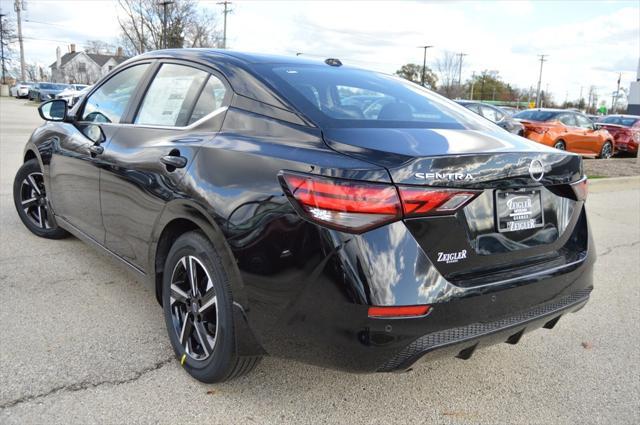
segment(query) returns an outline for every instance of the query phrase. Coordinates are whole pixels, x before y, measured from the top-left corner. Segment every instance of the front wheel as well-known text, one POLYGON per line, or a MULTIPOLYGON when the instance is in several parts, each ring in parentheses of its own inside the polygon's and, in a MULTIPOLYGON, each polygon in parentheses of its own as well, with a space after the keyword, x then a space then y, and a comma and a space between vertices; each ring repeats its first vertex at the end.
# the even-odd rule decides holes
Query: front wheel
POLYGON ((612 157, 613 153, 613 148, 611 142, 608 141, 602 146, 601 151, 599 157, 601 159, 608 159, 612 157))
POLYGON ((216 250, 209 240, 201 232, 188 232, 178 238, 173 245, 169 253, 164 267, 162 300, 165 320, 171 343, 176 354, 185 370, 199 381, 207 383, 222 382, 247 373, 258 364, 260 356, 241 357, 236 354, 236 338, 233 319, 233 302, 228 275, 216 250))
POLYGON ((43 174, 36 159, 31 159, 23 164, 16 174, 13 186, 13 193, 14 203, 19 216, 24 224, 30 231, 38 236, 51 239, 59 239, 68 236, 67 232, 56 224, 51 211, 44 182, 43 174))
POLYGON ((559 150, 566 150, 566 146, 564 142, 565 141, 559 140, 554 144, 554 148, 558 149, 559 150))

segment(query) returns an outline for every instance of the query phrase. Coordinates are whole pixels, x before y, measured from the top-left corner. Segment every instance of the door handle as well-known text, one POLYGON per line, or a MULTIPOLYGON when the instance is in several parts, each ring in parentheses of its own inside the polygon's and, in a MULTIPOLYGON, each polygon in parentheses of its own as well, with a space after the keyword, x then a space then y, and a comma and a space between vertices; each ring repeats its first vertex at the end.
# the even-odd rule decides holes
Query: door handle
POLYGON ((89 150, 92 155, 96 155, 101 154, 104 152, 104 148, 101 146, 97 145, 93 145, 89 147, 89 150))
POLYGON ((168 167, 176 168, 184 168, 187 164, 187 158, 181 156, 167 155, 160 158, 160 161, 167 167, 169 171, 174 171, 168 167))

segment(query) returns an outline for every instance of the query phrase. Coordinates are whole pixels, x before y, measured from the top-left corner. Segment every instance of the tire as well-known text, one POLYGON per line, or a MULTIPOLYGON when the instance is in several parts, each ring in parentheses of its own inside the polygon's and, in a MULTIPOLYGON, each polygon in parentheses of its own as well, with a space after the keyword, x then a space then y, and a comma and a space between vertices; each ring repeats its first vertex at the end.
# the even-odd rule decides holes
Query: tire
POLYGON ((599 155, 598 158, 603 159, 608 159, 612 157, 613 155, 613 147, 611 142, 607 141, 602 147, 599 155))
POLYGON ((236 338, 233 319, 233 301, 228 275, 221 258, 212 244, 201 232, 193 231, 184 234, 177 239, 171 248, 164 266, 162 296, 164 315, 167 329, 175 354, 186 371, 194 378, 205 383, 214 383, 229 380, 250 372, 260 362, 261 356, 241 357, 236 354, 236 338))
POLYGON ((16 174, 13 186, 13 196, 16 209, 24 225, 34 234, 41 237, 51 239, 60 239, 70 235, 63 229, 58 227, 52 214, 48 200, 42 172, 38 163, 37 159, 31 159, 23 164, 16 174))
POLYGON ((556 149, 561 150, 566 150, 566 145, 564 141, 560 140, 559 140, 557 141, 556 141, 553 147, 556 149))

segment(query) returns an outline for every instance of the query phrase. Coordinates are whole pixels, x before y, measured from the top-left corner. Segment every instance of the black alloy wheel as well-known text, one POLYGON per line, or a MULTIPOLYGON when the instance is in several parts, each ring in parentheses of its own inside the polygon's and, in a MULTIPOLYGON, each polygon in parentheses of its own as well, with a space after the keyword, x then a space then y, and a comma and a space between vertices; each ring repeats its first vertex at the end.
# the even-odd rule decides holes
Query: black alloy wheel
POLYGON ((197 257, 189 255, 180 258, 174 268, 171 278, 170 305, 173 327, 179 338, 180 343, 186 354, 196 360, 203 361, 211 356, 215 347, 218 330, 218 317, 217 298, 213 283, 205 267, 197 257))
POLYGON ((599 157, 599 158, 603 159, 607 159, 611 158, 613 154, 613 150, 611 142, 607 141, 602 147, 599 157))
POLYGON ((209 239, 200 231, 190 231, 179 236, 173 244, 166 258, 163 274, 162 302, 166 324, 173 349, 183 368, 192 376, 202 382, 209 383, 220 382, 235 378, 249 372, 259 363, 261 356, 239 356, 236 349, 237 338, 233 316, 234 305, 229 276, 221 257, 209 239))
POLYGON ((42 237, 54 239, 58 239, 69 235, 64 229, 58 227, 51 211, 51 207, 48 199, 43 174, 36 159, 32 159, 24 163, 17 173, 14 182, 13 190, 14 202, 17 211, 22 221, 31 232, 42 237))

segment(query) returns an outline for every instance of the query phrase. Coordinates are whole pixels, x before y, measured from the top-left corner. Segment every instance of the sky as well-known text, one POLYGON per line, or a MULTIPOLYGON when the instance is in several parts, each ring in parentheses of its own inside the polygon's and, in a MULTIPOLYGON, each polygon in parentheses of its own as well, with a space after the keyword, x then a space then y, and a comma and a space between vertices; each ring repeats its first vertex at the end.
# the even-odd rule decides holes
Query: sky
MULTIPOLYGON (((490 0, 462 1, 251 1, 235 0, 228 18, 228 48, 239 50, 291 55, 298 53, 319 58, 337 57, 347 64, 393 74, 404 63, 422 63, 422 45, 434 45, 427 53, 427 65, 435 69, 435 59, 447 51, 466 53, 463 63, 463 80, 484 70, 496 70, 504 80, 521 88, 536 87, 539 70, 538 54, 549 55, 543 69, 542 88, 548 88, 557 102, 579 99, 581 88, 583 97, 587 98, 589 85, 595 86, 601 99, 611 97, 621 72, 621 86, 626 89, 636 78, 640 56, 640 0, 560 1, 533 0, 495 1, 490 0)), ((119 10, 116 0, 25 0, 28 8, 23 13, 23 30, 26 60, 49 66, 55 59, 55 49, 59 45, 64 53, 71 42, 81 46, 87 39, 98 39, 117 45, 119 30, 117 20, 119 10)), ((201 7, 218 12, 217 26, 221 28, 221 6, 213 0, 199 2, 201 7)), ((7 19, 15 19, 12 0, 0 0, 0 6, 7 19)))

